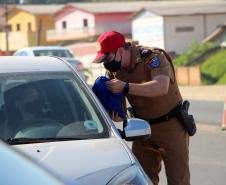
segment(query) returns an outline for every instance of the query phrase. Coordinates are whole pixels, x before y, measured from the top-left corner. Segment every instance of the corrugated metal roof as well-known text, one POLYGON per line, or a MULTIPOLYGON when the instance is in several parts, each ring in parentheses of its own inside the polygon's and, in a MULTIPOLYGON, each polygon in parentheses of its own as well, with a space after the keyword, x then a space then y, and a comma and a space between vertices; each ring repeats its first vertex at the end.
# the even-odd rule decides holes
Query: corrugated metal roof
MULTIPOLYGON (((204 1, 198 0, 188 1, 182 0, 184 1, 149 1, 117 2, 95 2, 91 3, 86 2, 80 3, 69 3, 67 4, 92 13, 100 13, 133 12, 137 12, 143 8, 147 10, 151 11, 159 15, 176 15, 189 14, 212 13, 226 13, 226 1, 220 0, 211 1, 211 0, 204 1)), ((16 7, 18 8, 34 14, 43 14, 47 13, 52 14, 58 11, 66 5, 17 5, 16 7)))
POLYGON ((160 3, 160 2, 152 6, 147 5, 145 8, 145 9, 150 11, 158 15, 164 16, 177 15, 186 15, 205 14, 211 14, 226 13, 226 1, 181 1, 177 1, 179 2, 173 1, 175 2, 171 2, 168 4, 160 3))
POLYGON ((106 2, 84 3, 71 3, 69 4, 73 6, 87 11, 93 13, 103 13, 124 12, 136 12, 143 8, 147 9, 156 13, 160 15, 177 15, 186 14, 207 13, 225 13, 226 11, 226 1, 209 0, 203 1, 198 0, 188 1, 183 0, 181 1, 149 1, 117 2, 106 2))
POLYGON ((70 5, 87 11, 93 13, 104 13, 121 12, 135 12, 144 7, 148 4, 152 4, 154 2, 146 1, 135 1, 133 2, 104 2, 86 3, 70 3, 70 5))
POLYGON ((63 5, 18 5, 15 7, 25 11, 29 12, 33 14, 52 14, 56 12, 65 6, 63 5))

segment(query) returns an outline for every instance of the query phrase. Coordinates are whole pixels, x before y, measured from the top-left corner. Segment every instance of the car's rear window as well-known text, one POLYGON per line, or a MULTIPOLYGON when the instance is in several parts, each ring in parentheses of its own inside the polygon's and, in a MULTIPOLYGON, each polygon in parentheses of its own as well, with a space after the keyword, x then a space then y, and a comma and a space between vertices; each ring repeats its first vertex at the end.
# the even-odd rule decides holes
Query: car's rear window
POLYGON ((72 53, 68 50, 64 49, 60 50, 61 49, 53 50, 47 49, 49 50, 35 50, 33 51, 35 56, 55 56, 65 58, 72 58, 74 57, 72 53))
POLYGON ((90 96, 88 91, 84 89, 81 84, 75 80, 73 75, 69 73, 43 73, 29 73, 7 74, 0 74, 0 139, 7 140, 11 138, 74 138, 95 139, 109 137, 109 131, 104 119, 98 107, 96 107, 90 96))

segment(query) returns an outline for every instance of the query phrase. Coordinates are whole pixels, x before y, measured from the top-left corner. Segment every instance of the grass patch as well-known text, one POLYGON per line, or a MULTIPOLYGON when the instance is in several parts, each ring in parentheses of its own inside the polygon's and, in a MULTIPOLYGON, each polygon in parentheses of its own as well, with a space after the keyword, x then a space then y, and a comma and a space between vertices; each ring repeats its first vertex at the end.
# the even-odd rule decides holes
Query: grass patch
POLYGON ((201 70, 202 80, 204 84, 212 84, 216 83, 225 84, 226 66, 226 50, 224 49, 225 50, 221 50, 207 59, 208 60, 204 61, 200 67, 201 70))
POLYGON ((226 84, 226 73, 218 80, 217 84, 224 85, 222 84, 226 84))

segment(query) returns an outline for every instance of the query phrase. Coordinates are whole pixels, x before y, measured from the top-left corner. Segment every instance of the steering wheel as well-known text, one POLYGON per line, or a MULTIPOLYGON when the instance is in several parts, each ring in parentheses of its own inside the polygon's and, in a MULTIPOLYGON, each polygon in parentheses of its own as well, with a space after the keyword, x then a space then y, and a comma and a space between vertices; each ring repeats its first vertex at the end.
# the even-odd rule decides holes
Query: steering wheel
POLYGON ((62 124, 52 119, 40 118, 42 119, 37 119, 33 121, 24 123, 23 125, 17 128, 17 131, 14 137, 15 138, 20 138, 24 137, 33 138, 46 138, 55 137, 60 129, 65 126, 62 124))

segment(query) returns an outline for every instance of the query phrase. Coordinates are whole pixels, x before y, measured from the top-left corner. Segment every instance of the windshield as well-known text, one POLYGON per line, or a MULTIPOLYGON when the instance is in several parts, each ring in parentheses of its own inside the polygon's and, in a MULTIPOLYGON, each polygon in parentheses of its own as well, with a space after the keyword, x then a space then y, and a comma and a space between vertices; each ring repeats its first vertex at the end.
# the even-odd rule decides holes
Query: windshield
POLYGON ((70 73, 22 73, 15 74, 0 74, 0 138, 6 141, 19 141, 23 140, 27 142, 31 139, 32 140, 48 141, 48 137, 52 141, 56 140, 79 139, 95 139, 109 137, 108 128, 104 121, 101 117, 100 113, 91 100, 88 94, 74 78, 74 76, 70 73))
POLYGON ((35 56, 56 56, 64 58, 74 58, 74 57, 70 51, 65 49, 60 49, 62 50, 56 49, 57 50, 51 49, 53 50, 49 49, 46 49, 48 50, 35 50, 33 51, 35 56))

